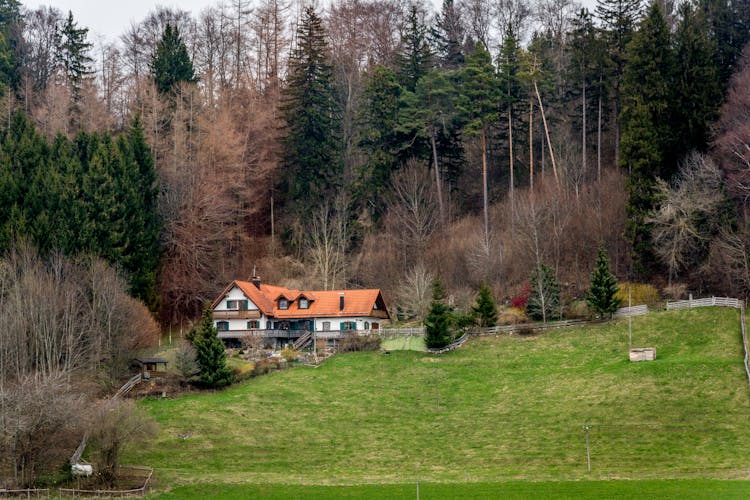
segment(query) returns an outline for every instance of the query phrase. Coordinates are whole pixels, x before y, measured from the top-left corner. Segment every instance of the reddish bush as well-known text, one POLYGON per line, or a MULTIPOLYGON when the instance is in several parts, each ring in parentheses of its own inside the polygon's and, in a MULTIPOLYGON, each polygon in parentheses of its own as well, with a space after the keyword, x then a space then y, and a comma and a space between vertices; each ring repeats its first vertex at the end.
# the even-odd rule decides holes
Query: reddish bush
POLYGON ((521 288, 518 295, 511 299, 511 303, 512 307, 520 309, 525 310, 531 290, 531 286, 530 283, 525 283, 521 288))

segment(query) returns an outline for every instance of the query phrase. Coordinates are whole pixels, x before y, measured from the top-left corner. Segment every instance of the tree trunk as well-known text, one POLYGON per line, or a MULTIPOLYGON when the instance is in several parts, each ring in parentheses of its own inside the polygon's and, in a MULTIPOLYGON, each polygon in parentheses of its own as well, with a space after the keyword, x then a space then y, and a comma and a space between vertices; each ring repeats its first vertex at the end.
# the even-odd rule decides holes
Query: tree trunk
POLYGON ((513 196, 514 188, 514 163, 513 146, 512 123, 512 106, 509 102, 508 111, 508 121, 509 143, 509 159, 510 163, 509 167, 510 175, 509 188, 509 192, 510 196, 513 196))
MULTIPOLYGON (((583 175, 586 175, 587 169, 587 114, 586 85, 585 78, 583 82, 582 93, 582 161, 583 175)), ((578 192, 577 183, 576 185, 576 193, 578 192)))
POLYGON ((438 158, 436 145, 435 132, 434 128, 430 127, 430 137, 433 159, 433 165, 435 173, 436 190, 437 194, 441 225, 445 223, 445 213, 442 195, 441 182, 438 158))
POLYGON ((533 152, 533 100, 534 99, 530 98, 529 107, 529 167, 530 185, 530 189, 533 190, 534 185, 533 181, 534 177, 533 161, 534 157, 533 152))
POLYGON ((483 125, 481 132, 482 165, 483 196, 483 206, 484 230, 485 244, 489 241, 488 205, 488 186, 487 163, 486 129, 486 125, 483 125))
POLYGON ((600 75, 600 82, 598 94, 598 103, 597 144, 597 180, 601 182, 601 149, 602 115, 602 99, 601 90, 602 78, 600 75))
POLYGON ((559 184, 559 179, 557 171, 553 148, 550 140, 549 131, 543 106, 540 94, 538 88, 536 79, 534 79, 533 84, 540 108, 542 119, 551 160, 553 171, 554 176, 557 183, 559 184))

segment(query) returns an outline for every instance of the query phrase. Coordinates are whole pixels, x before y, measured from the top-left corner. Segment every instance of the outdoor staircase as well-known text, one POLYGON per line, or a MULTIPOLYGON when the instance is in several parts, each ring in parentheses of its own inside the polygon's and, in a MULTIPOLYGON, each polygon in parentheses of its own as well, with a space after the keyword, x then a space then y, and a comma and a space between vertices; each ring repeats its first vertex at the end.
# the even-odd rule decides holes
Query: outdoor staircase
POLYGON ((312 332, 307 332, 294 342, 293 346, 295 350, 299 350, 306 347, 312 343, 312 332))

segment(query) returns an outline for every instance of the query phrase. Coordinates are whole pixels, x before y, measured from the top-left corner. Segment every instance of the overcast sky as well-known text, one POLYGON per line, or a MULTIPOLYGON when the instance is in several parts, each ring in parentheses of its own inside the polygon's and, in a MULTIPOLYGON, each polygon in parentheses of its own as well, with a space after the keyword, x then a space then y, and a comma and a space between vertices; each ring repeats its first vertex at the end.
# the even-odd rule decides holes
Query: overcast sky
POLYGON ((29 9, 33 10, 42 5, 53 6, 64 12, 72 11, 75 19, 80 26, 89 28, 90 40, 97 40, 96 35, 102 35, 110 42, 120 37, 133 22, 138 22, 144 19, 148 12, 154 10, 157 5, 178 8, 191 12, 196 16, 205 7, 217 4, 219 0, 182 0, 178 1, 166 0, 155 1, 151 0, 22 0, 22 4, 29 9))

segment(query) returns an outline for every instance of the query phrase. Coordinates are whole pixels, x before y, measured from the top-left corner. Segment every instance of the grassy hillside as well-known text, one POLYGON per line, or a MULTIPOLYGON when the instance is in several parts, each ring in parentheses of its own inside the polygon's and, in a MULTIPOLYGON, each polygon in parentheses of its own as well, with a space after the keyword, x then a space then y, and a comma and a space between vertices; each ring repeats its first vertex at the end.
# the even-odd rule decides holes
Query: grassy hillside
POLYGON ((658 361, 634 364, 627 362, 627 322, 616 322, 595 327, 554 331, 531 337, 478 338, 471 341, 459 351, 438 357, 414 351, 338 355, 319 368, 300 368, 257 378, 223 392, 142 402, 162 428, 157 440, 127 457, 128 462, 154 466, 163 486, 196 481, 212 483, 342 484, 440 482, 493 482, 509 480, 647 479, 684 478, 747 479, 750 466, 750 391, 744 375, 737 311, 723 308, 652 314, 634 321, 634 346, 656 346, 658 361), (583 424, 590 425, 591 474, 587 473, 583 424))

